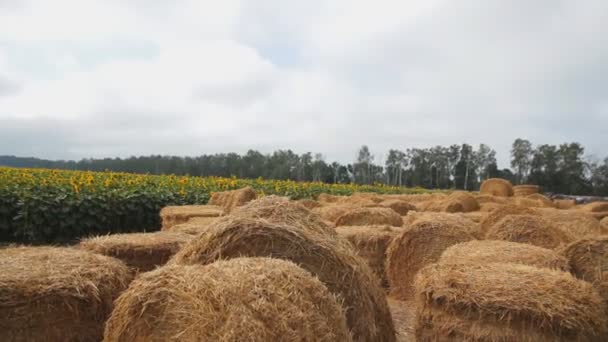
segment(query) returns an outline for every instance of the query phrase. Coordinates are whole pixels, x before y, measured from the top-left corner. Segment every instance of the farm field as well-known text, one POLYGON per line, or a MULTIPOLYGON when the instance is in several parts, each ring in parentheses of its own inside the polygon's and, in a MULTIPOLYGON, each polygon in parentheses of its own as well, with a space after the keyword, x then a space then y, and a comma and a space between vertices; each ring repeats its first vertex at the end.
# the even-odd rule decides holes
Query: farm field
POLYGON ((352 190, 347 196, 324 193, 291 198, 269 194, 250 184, 227 186, 228 191, 209 191, 204 205, 169 205, 156 212, 162 230, 156 232, 120 233, 83 238, 71 247, 42 247, 10 246, 0 250, 0 304, 7 313, 0 321, 0 340, 93 340, 116 341, 183 340, 377 341, 496 340, 512 341, 555 340, 599 341, 608 338, 608 281, 605 275, 608 256, 608 201, 579 205, 570 200, 552 200, 542 195, 536 185, 514 186, 502 179, 489 179, 478 192, 424 193, 375 193, 352 190))

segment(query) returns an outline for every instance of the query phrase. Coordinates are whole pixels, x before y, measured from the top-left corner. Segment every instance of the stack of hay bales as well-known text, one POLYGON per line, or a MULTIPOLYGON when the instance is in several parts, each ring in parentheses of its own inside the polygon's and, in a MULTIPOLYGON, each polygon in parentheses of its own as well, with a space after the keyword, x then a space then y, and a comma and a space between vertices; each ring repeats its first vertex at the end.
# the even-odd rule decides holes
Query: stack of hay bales
POLYGON ((387 250, 386 272, 390 287, 390 294, 401 300, 410 299, 413 294, 413 283, 415 274, 425 266, 438 261, 444 250, 453 245, 475 239, 466 228, 446 222, 425 221, 416 223, 393 239, 387 250))
POLYGON ((603 228, 598 220, 588 213, 582 211, 568 210, 561 210, 546 208, 540 208, 535 210, 543 217, 552 223, 553 225, 577 239, 583 238, 589 236, 595 236, 608 233, 608 227, 603 228))
POLYGON ((566 258, 551 250, 527 244, 513 242, 494 240, 473 240, 466 242, 454 245, 446 249, 442 254, 439 263, 474 264, 503 263, 509 263, 522 264, 537 267, 554 269, 567 272, 571 269, 566 258))
POLYGON ((336 226, 358 226, 381 225, 389 225, 399 227, 403 226, 403 218, 396 212, 389 208, 367 207, 363 207, 361 208, 354 208, 347 211, 337 218, 335 222, 336 226))
POLYGON ((608 236, 602 236, 600 237, 591 237, 582 239, 572 243, 565 248, 562 253, 568 260, 573 274, 577 277, 593 284, 598 289, 608 306, 608 236))
POLYGON ((291 201, 285 197, 271 195, 255 200, 233 211, 231 216, 235 217, 257 219, 264 219, 273 223, 283 224, 322 234, 335 235, 335 230, 323 221, 321 217, 297 202, 291 201))
POLYGON ((540 187, 537 185, 516 185, 518 186, 513 186, 513 190, 514 196, 527 196, 533 194, 538 194, 540 191, 540 187))
POLYGON ((574 240, 572 236, 557 228, 547 220, 539 216, 533 215, 507 215, 491 227, 486 235, 486 239, 493 240, 500 240, 531 244, 536 246, 553 249, 566 245, 574 240))
POLYGON ((491 178, 484 181, 481 185, 480 190, 480 194, 485 195, 489 195, 503 197, 508 197, 513 196, 514 192, 512 184, 508 180, 497 178, 491 178))
POLYGON ((386 279, 385 270, 386 250, 392 239, 402 231, 402 228, 398 228, 386 225, 381 226, 343 226, 335 228, 338 235, 349 240, 354 247, 358 255, 365 260, 381 283, 384 287, 388 287, 388 280, 386 279))
POLYGON ((178 266, 165 267, 140 276, 116 302, 116 308, 107 323, 104 338, 105 342, 132 341, 303 341, 347 341, 351 340, 339 299, 328 291, 327 287, 312 275, 291 262, 267 258, 236 258, 228 261, 219 261, 210 265, 178 266))
POLYGON ((121 260, 128 266, 140 272, 146 272, 164 264, 193 237, 184 233, 165 231, 160 232, 147 233, 118 234, 93 237, 81 240, 79 244, 79 248, 85 250, 113 257, 121 260))
POLYGON ((167 230, 176 225, 188 222, 192 218, 198 217, 209 218, 213 218, 218 217, 224 214, 224 211, 222 207, 209 205, 188 205, 184 206, 168 206, 161 209, 160 214, 162 222, 162 230, 167 230))
POLYGON ((343 239, 289 225, 274 223, 261 219, 254 219, 235 216, 232 220, 228 217, 216 224, 212 230, 193 239, 173 257, 169 264, 174 265, 206 265, 214 262, 241 257, 271 257, 291 261, 316 276, 328 288, 331 293, 343 299, 343 306, 346 310, 347 324, 355 340, 395 341, 395 331, 384 293, 378 281, 365 261, 358 257, 348 242, 343 239))
POLYGON ((416 337, 418 341, 599 341, 606 337, 606 310, 601 298, 591 284, 577 279, 568 273, 562 271, 511 263, 484 263, 442 264, 431 265, 421 271, 416 278, 416 337))
POLYGON ((250 187, 246 187, 236 190, 212 193, 209 204, 219 206, 223 208, 226 213, 230 213, 234 208, 241 206, 255 199, 257 196, 256 192, 250 187))
POLYGON ((103 334, 104 323, 112 311, 113 302, 128 285, 132 278, 132 274, 124 264, 115 259, 71 248, 53 247, 10 247, 0 249, 0 341, 101 341, 103 334))

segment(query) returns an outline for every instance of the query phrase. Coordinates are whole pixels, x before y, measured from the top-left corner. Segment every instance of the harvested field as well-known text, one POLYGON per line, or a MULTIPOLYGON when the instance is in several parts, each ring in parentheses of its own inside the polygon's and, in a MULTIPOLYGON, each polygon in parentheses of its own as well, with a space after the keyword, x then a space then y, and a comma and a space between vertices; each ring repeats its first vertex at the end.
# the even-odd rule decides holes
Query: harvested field
POLYGON ((188 222, 191 218, 200 217, 218 217, 224 214, 224 209, 218 206, 206 205, 189 205, 185 206, 168 206, 161 209, 160 214, 162 222, 162 230, 168 230, 175 225, 188 222))
POLYGON ((254 200, 257 196, 257 195, 254 189, 248 186, 237 190, 218 192, 212 193, 209 204, 219 206, 223 208, 226 213, 229 213, 235 208, 243 205, 250 201, 254 200))
POLYGON ((79 244, 79 248, 88 251, 113 257, 121 260, 128 266, 140 272, 146 272, 164 264, 183 246, 193 237, 187 234, 177 232, 165 231, 147 233, 117 234, 93 237, 81 240, 79 244))
POLYGON ((385 271, 386 249, 394 237, 400 233, 403 229, 385 225, 383 226, 342 226, 335 228, 338 235, 347 239, 354 247, 358 255, 366 261, 383 287, 388 287, 388 282, 386 278, 385 271))
POLYGON ((425 221, 416 223, 393 239, 387 250, 386 272, 390 287, 390 294, 397 299, 405 300, 411 298, 413 294, 413 285, 415 274, 425 266, 438 261, 444 250, 453 245, 475 239, 465 227, 444 222, 425 221))
POLYGON ((107 324, 104 341, 166 341, 170 340, 193 341, 349 341, 350 337, 340 302, 318 279, 291 262, 268 258, 236 258, 228 261, 219 261, 210 265, 178 266, 165 267, 140 276, 116 302, 116 307, 107 324))
POLYGON ((367 208, 355 208, 350 210, 339 216, 336 222, 336 226, 357 226, 380 225, 389 225, 399 227, 403 226, 403 221, 400 215, 390 208, 367 208))
POLYGON ((605 337, 606 329, 605 307, 600 296, 591 284, 577 279, 565 272, 516 264, 502 263, 472 264, 434 264, 422 270, 418 275, 415 282, 417 308, 416 333, 417 341, 443 341, 448 340, 469 341, 598 341, 605 337))
POLYGON ((277 224, 262 220, 237 217, 231 220, 227 218, 220 224, 216 224, 213 230, 206 234, 199 235, 174 256, 170 263, 180 265, 210 264, 216 261, 246 256, 251 257, 272 257, 291 261, 310 272, 321 280, 333 294, 343 299, 349 328, 352 332, 355 340, 394 341, 395 334, 383 289, 364 260, 357 256, 352 247, 347 241, 324 234, 319 234, 288 225, 277 224))
POLYGON ((491 178, 484 181, 481 185, 479 193, 483 195, 488 195, 504 197, 508 197, 513 196, 514 192, 512 184, 508 181, 504 179, 496 178, 491 178))
POLYGON ((554 249, 566 245, 574 240, 572 236, 557 228, 549 221, 539 216, 533 215, 507 215, 494 225, 486 234, 486 239, 491 240, 500 240, 523 243, 527 243, 533 245, 550 249, 554 249))
POLYGON ((513 263, 545 268, 555 269, 568 272, 570 267, 567 259, 553 251, 548 249, 522 243, 494 240, 474 240, 454 245, 448 248, 443 252, 439 261, 441 263, 481 264, 494 263, 513 263))
POLYGON ((127 287, 132 278, 132 274, 122 262, 112 258, 72 248, 54 247, 10 247, 0 249, 0 341, 100 341, 103 335, 104 322, 112 311, 114 299, 127 287))
POLYGON ((562 253, 569 261, 573 274, 577 277, 593 284, 598 289, 608 306, 608 236, 601 236, 603 237, 587 238, 579 240, 567 246, 562 253))

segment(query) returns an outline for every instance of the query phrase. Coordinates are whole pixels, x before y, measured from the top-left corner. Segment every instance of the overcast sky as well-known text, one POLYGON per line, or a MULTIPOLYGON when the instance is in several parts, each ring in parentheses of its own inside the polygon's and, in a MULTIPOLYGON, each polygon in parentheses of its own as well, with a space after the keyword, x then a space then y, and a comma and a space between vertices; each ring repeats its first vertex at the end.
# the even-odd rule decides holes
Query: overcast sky
POLYGON ((602 157, 608 154, 608 3, 604 0, 405 0, 345 1, 225 0, 98 0, 0 0, 0 153, 48 158, 104 157, 157 154, 192 155, 221 152, 245 152, 251 148, 265 152, 290 148, 297 152, 322 152, 328 160, 351 161, 360 145, 367 143, 380 161, 390 148, 426 147, 466 142, 475 146, 483 142, 497 150, 501 168, 508 166, 510 144, 517 137, 529 138, 534 144, 579 141, 589 153, 602 157))

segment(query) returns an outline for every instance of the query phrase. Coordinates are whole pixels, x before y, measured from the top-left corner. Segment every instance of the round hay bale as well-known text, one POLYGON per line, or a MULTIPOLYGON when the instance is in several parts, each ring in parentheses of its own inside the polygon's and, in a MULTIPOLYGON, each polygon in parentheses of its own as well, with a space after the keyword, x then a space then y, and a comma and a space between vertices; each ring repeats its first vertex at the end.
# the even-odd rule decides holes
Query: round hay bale
POLYGON ((209 205, 187 205, 185 206, 168 206, 161 209, 160 214, 162 222, 162 230, 168 230, 175 225, 185 223, 195 217, 218 217, 223 215, 224 211, 222 207, 209 205))
POLYGON ((482 203, 484 204, 480 204, 480 212, 484 212, 485 213, 490 212, 494 210, 503 206, 505 204, 495 203, 482 203))
POLYGON ((464 191, 456 191, 452 193, 447 197, 447 201, 452 201, 457 202, 461 204, 464 212, 470 212, 475 211, 480 209, 479 204, 475 198, 471 193, 464 191))
POLYGON ((146 272, 164 264, 187 242, 193 237, 184 233, 165 231, 151 233, 138 233, 106 235, 87 238, 80 241, 79 248, 84 250, 116 258, 122 261, 128 266, 135 269, 140 272, 146 272))
POLYGON ((568 260, 573 274, 577 277, 593 284, 599 291, 605 301, 608 305, 608 236, 603 236, 599 237, 591 237, 579 240, 572 243, 565 248, 562 253, 568 260))
POLYGON ((231 215, 241 217, 255 219, 264 219, 274 223, 284 224, 297 227, 309 231, 323 234, 336 235, 335 230, 324 222, 320 216, 314 213, 299 203, 292 201, 285 197, 275 196, 267 196, 253 201, 233 211, 231 215))
POLYGON ((485 212, 477 211, 475 212, 471 212, 465 213, 464 212, 463 217, 468 219, 478 224, 485 218, 486 214, 485 212))
POLYGON ((540 215, 549 221, 555 226, 573 237, 577 239, 589 236, 595 236, 606 233, 608 229, 603 229, 598 220, 588 213, 579 211, 569 210, 565 211, 561 210, 545 208, 540 208, 536 210, 540 215))
POLYGON ((491 178, 484 181, 481 185, 480 190, 480 194, 484 195, 484 194, 488 195, 504 197, 508 197, 513 196, 513 187, 511 183, 507 180, 499 178, 491 178))
POLYGON ((324 234, 317 234, 292 226, 274 223, 259 219, 255 220, 247 218, 236 217, 232 219, 226 218, 207 233, 199 235, 178 252, 169 264, 189 265, 196 264, 209 264, 221 259, 230 259, 243 256, 254 257, 270 257, 292 261, 319 278, 333 294, 343 299, 348 325, 355 340, 395 341, 395 332, 384 293, 378 281, 364 261, 356 255, 351 245, 345 240, 324 234))
POLYGON ((329 205, 313 209, 312 212, 320 216, 323 221, 329 222, 334 225, 339 217, 343 215, 354 208, 352 206, 340 205, 329 205))
POLYGON ((576 201, 573 199, 555 199, 554 201, 553 199, 554 205, 557 209, 570 209, 576 206, 576 201))
POLYGON ((132 278, 132 274, 126 266, 118 260, 108 257, 72 248, 54 247, 10 247, 0 249, 0 341, 98 341, 102 340, 104 323, 112 310, 113 302, 128 285, 132 278))
POLYGON ((533 194, 525 196, 526 199, 532 200, 536 201, 538 207, 545 208, 555 208, 555 204, 547 197, 541 194, 536 193, 538 194, 533 194))
POLYGON ((555 249, 571 242, 574 238, 562 230, 557 228, 550 222, 540 216, 532 215, 507 215, 494 225, 486 234, 486 239, 491 240, 501 240, 514 242, 525 243, 549 249, 555 249))
POLYGON ((491 195, 483 194, 485 195, 474 195, 474 197, 481 207, 482 206, 487 203, 498 204, 506 204, 507 202, 505 198, 491 195))
POLYGON ((399 214, 401 216, 405 216, 411 210, 416 210, 416 206, 404 201, 396 199, 389 199, 381 202, 377 204, 377 206, 382 207, 389 208, 393 210, 399 214))
POLYGON ((297 201, 297 202, 308 209, 311 210, 318 207, 324 205, 319 202, 311 199, 301 199, 297 201))
POLYGON ((469 214, 457 213, 429 212, 412 212, 405 217, 406 221, 405 226, 410 226, 416 223, 423 222, 436 222, 454 226, 458 226, 467 231, 476 238, 480 239, 484 238, 485 235, 481 233, 480 225, 466 216, 469 214))
POLYGON ((465 229, 458 225, 454 225, 444 222, 420 222, 415 224, 394 238, 387 249, 386 272, 390 287, 390 294, 399 299, 407 299, 411 297, 413 293, 413 282, 416 273, 425 266, 431 263, 438 261, 444 250, 455 244, 476 239, 465 229))
POLYGON ((336 226, 353 226, 376 225, 389 225, 399 227, 403 225, 403 221, 400 215, 390 208, 374 208, 366 207, 364 208, 355 208, 348 211, 339 217, 336 221, 336 226))
POLYGON ((364 259, 384 287, 388 287, 388 282, 386 278, 385 271, 386 249, 394 237, 403 230, 402 229, 386 225, 381 226, 343 226, 335 228, 338 235, 347 239, 354 247, 357 254, 364 259))
POLYGON ((219 206, 223 208, 226 213, 230 213, 234 208, 241 206, 255 199, 256 199, 257 195, 254 189, 248 186, 243 188, 231 191, 217 192, 212 193, 209 204, 219 206))
POLYGON ((593 202, 586 204, 578 206, 577 209, 594 213, 601 213, 608 212, 608 201, 596 201, 598 202, 593 202))
POLYGON ((481 230, 484 235, 490 228, 503 218, 508 215, 533 215, 537 212, 530 208, 525 208, 517 206, 510 204, 506 205, 499 206, 490 211, 481 221, 481 230))
POLYGON ((606 319, 605 308, 598 293, 591 284, 577 279, 568 273, 556 270, 511 263, 468 263, 464 264, 436 264, 428 266, 419 273, 415 281, 416 295, 416 341, 600 341, 606 332, 606 319))
POLYGON ((141 275, 116 302, 116 307, 107 323, 104 342, 127 341, 310 341, 351 341, 340 302, 318 279, 291 262, 268 258, 237 258, 227 261, 221 261, 205 266, 176 266, 166 267, 141 275))
POLYGON ((337 196, 324 193, 318 195, 317 200, 322 203, 336 203, 340 201, 344 196, 337 196))
POLYGON ((210 226, 218 221, 219 217, 192 217, 185 223, 178 224, 162 230, 163 231, 175 232, 188 234, 192 235, 196 235, 206 230, 210 226))
POLYGON ((516 185, 518 186, 513 186, 513 190, 514 196, 525 196, 533 194, 538 194, 540 191, 540 187, 537 185, 516 185))
POLYGON ((551 250, 527 244, 513 242, 494 240, 473 240, 452 246, 446 249, 441 256, 439 262, 444 263, 471 263, 475 264, 500 263, 513 263, 545 268, 555 269, 568 272, 570 269, 568 262, 564 257, 551 250))

